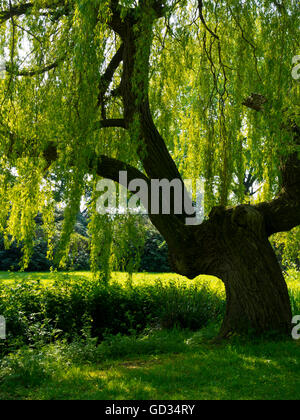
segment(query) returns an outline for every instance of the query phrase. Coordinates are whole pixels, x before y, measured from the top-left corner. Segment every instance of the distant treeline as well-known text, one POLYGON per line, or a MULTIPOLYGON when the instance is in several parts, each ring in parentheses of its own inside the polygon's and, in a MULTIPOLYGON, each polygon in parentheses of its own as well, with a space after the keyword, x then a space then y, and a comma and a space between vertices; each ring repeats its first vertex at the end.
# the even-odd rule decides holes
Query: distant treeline
MULTIPOLYGON (((139 271, 156 273, 161 272, 172 272, 169 262, 168 257, 168 248, 163 238, 155 228, 148 222, 146 218, 142 218, 137 221, 142 227, 146 235, 144 247, 139 258, 139 271)), ((68 264, 66 268, 75 271, 90 271, 90 244, 88 230, 88 216, 86 211, 78 214, 71 241, 69 260, 68 264)), ((299 269, 300 265, 299 257, 300 253, 299 245, 300 241, 300 229, 298 228, 290 232, 275 235, 271 241, 276 253, 279 262, 283 269, 287 269, 291 267, 299 269)), ((49 271, 51 267, 59 269, 58 262, 47 260, 47 241, 43 232, 42 225, 42 217, 37 217, 36 222, 37 226, 35 243, 32 257, 27 271, 32 272, 44 272, 49 271)), ((0 271, 19 271, 22 257, 22 247, 13 242, 8 249, 5 248, 3 236, 0 236, 0 271)), ((62 211, 56 211, 55 226, 57 234, 57 244, 61 230, 64 217, 62 211)), ((121 272, 123 267, 115 267, 121 272)))
MULTIPOLYGON (((146 238, 143 250, 139 259, 139 271, 152 272, 171 272, 168 260, 168 248, 163 238, 151 225, 147 225, 146 234, 146 238)), ((90 270, 90 254, 88 228, 88 218, 86 212, 77 214, 78 215, 71 241, 70 256, 67 268, 76 271, 86 271, 90 270)), ((43 232, 41 219, 37 217, 37 229, 32 258, 26 271, 31 272, 44 272, 49 271, 51 267, 58 269, 58 264, 53 261, 47 260, 47 241, 43 232)), ((6 250, 3 236, 0 236, 0 271, 20 271, 20 262, 22 258, 22 247, 14 242, 6 250)), ((63 218, 63 213, 57 212, 55 221, 58 237, 62 226, 63 218)))

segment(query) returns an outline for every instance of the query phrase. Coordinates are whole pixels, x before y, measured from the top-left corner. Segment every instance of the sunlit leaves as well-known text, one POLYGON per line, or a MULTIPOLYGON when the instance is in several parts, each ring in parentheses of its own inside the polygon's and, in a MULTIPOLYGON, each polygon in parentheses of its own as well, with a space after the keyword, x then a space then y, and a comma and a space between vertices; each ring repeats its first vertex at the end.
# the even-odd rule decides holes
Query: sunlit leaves
MULTIPOLYGON (((200 177, 205 180, 206 213, 216 204, 228 205, 274 197, 278 187, 278 163, 280 155, 290 152, 292 147, 289 136, 283 133, 282 124, 290 119, 299 123, 299 83, 291 77, 292 57, 298 54, 299 24, 299 6, 295 0, 288 0, 283 3, 266 0, 249 0, 203 1, 189 0, 155 1, 121 0, 118 8, 122 21, 134 15, 136 42, 136 65, 130 82, 137 102, 143 102, 149 91, 152 112, 156 123, 183 177, 196 179, 200 177), (253 92, 262 95, 268 100, 260 114, 241 105, 253 92), (243 181, 250 170, 255 176, 258 193, 250 198, 245 192, 243 181), (147 57, 152 47, 150 64, 147 57), (158 10, 162 17, 157 19, 158 10)), ((50 175, 63 179, 64 189, 62 200, 66 210, 61 246, 62 254, 68 255, 68 241, 86 184, 96 180, 89 162, 96 156, 103 154, 114 157, 140 167, 136 152, 143 147, 139 133, 138 118, 133 118, 129 135, 118 129, 95 131, 95 124, 103 118, 121 118, 123 113, 122 98, 110 93, 118 91, 123 69, 119 66, 105 96, 105 110, 97 107, 101 76, 120 45, 120 37, 110 29, 108 23, 112 13, 109 0, 36 0, 32 9, 4 20, 0 26, 0 54, 5 55, 9 71, 0 83, 0 150, 2 158, 0 177, 2 204, 0 211, 1 231, 25 244, 25 262, 29 258, 34 226, 33 220, 38 211, 46 211, 46 231, 51 238, 51 211, 54 207, 50 175), (42 156, 50 142, 57 147, 58 159, 49 169, 42 156), (41 70, 57 61, 58 65, 29 77, 20 77, 20 72, 41 70), (12 183, 12 173, 16 174, 12 183)), ((93 254, 96 262, 100 244, 107 240, 100 237, 101 223, 111 244, 113 228, 94 214, 91 225, 93 254)), ((0 10, 10 11, 10 1, 0 1, 0 10)), ((24 3, 17 1, 12 3, 16 7, 24 3)))
POLYGON ((286 2, 284 8, 277 7, 273 1, 250 1, 228 0, 224 2, 203 1, 204 24, 195 12, 198 2, 189 1, 185 8, 179 6, 167 22, 161 21, 157 23, 152 56, 152 103, 157 122, 171 149, 182 172, 190 176, 205 178, 210 206, 218 203, 229 204, 249 199, 242 194, 242 181, 249 170, 254 168, 258 182, 264 181, 259 199, 273 198, 278 186, 278 159, 290 146, 290 139, 282 132, 282 120, 293 113, 293 118, 298 118, 295 114, 296 104, 299 100, 291 74, 292 57, 297 53, 297 36, 299 39, 299 9, 294 1, 286 2), (268 99, 264 113, 259 114, 242 106, 243 100, 253 93, 259 93, 268 99), (236 183, 240 192, 236 195, 236 183))

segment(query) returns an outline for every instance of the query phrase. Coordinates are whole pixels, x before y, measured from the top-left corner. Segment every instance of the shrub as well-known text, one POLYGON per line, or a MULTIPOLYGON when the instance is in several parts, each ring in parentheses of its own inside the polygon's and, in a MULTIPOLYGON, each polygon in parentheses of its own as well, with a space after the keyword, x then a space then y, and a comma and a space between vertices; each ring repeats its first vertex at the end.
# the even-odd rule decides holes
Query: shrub
MULTIPOLYGON (((225 309, 225 296, 217 280, 202 282, 196 280, 192 282, 182 279, 178 282, 165 280, 130 282, 116 281, 106 285, 90 278, 55 274, 52 281, 44 282, 31 279, 24 280, 20 283, 14 282, 0 282, 0 314, 6 318, 8 338, 0 343, 0 354, 18 349, 24 345, 41 348, 45 343, 54 342, 61 338, 71 343, 88 336, 92 340, 96 339, 97 343, 108 337, 130 335, 135 336, 146 331, 156 331, 173 328, 199 330, 211 323, 222 320, 225 309)), ((288 280, 293 312, 295 315, 300 313, 300 301, 299 272, 291 271, 288 276, 288 280)), ((152 278, 145 274, 145 279, 152 278)))
POLYGON ((7 319, 7 326, 8 338, 1 347, 3 351, 21 347, 24 343, 34 346, 61 338, 65 338, 71 342, 77 337, 83 336, 86 330, 90 330, 90 336, 101 340, 108 335, 140 333, 147 328, 171 328, 176 327, 196 330, 206 325, 209 321, 220 317, 224 311, 224 301, 223 297, 214 293, 205 285, 194 284, 190 286, 158 281, 153 284, 145 285, 135 285, 114 283, 107 286, 91 279, 85 278, 77 280, 72 279, 68 276, 57 274, 53 284, 44 285, 41 281, 31 280, 25 280, 20 284, 0 284, 0 313, 7 319))

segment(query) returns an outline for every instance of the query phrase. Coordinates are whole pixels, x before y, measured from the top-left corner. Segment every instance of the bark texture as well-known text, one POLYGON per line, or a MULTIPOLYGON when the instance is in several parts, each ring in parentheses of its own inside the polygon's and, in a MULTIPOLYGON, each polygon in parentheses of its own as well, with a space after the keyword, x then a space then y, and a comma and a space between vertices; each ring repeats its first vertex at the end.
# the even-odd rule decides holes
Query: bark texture
MULTIPOLYGON (((267 331, 290 332, 292 315, 287 286, 273 250, 268 239, 273 233, 290 229, 300 224, 300 162, 296 153, 281 161, 282 185, 281 192, 275 200, 255 206, 241 206, 231 209, 220 207, 213 209, 208 220, 198 227, 187 227, 184 222, 186 215, 177 216, 172 210, 170 215, 150 215, 150 219, 167 241, 171 260, 175 271, 190 278, 203 274, 216 276, 224 282, 227 296, 227 310, 220 333, 221 338, 226 337, 235 332, 242 333, 252 330, 258 333, 267 331)), ((109 23, 110 29, 120 36, 121 46, 108 67, 99 90, 99 106, 103 106, 104 94, 119 64, 123 62, 123 71, 121 83, 117 90, 123 101, 124 117, 121 124, 115 122, 116 126, 129 130, 135 118, 138 117, 142 145, 138 153, 145 172, 141 176, 149 185, 152 179, 182 180, 178 170, 167 148, 164 140, 158 131, 153 120, 148 99, 149 60, 152 38, 151 24, 164 13, 163 2, 159 0, 150 0, 127 13, 125 20, 121 16, 121 8, 117 0, 111 0, 110 5, 112 13, 109 23), (146 26, 141 17, 143 13, 148 16, 146 26), (139 49, 139 45, 143 45, 143 53, 139 49)), ((119 168, 127 168, 129 176, 137 176, 136 170, 118 161, 101 156, 98 166, 98 174, 116 180, 119 168)), ((293 134, 295 143, 299 145, 299 128, 291 124, 288 128, 293 134)), ((114 126, 114 121, 105 122, 105 110, 102 109, 102 127, 114 126)), ((253 108, 253 94, 252 99, 244 104, 258 111, 263 111, 263 106, 253 108)), ((260 96, 260 103, 266 103, 266 99, 260 96)))
POLYGON ((210 220, 198 228, 198 232, 192 234, 181 253, 176 257, 174 252, 172 260, 177 272, 192 278, 200 274, 209 274, 219 278, 225 283, 227 302, 226 314, 220 333, 220 339, 235 333, 246 333, 252 331, 258 334, 268 331, 274 331, 286 334, 290 334, 292 314, 287 286, 273 250, 267 237, 263 215, 251 206, 240 206, 234 209, 217 208, 212 212, 210 220))

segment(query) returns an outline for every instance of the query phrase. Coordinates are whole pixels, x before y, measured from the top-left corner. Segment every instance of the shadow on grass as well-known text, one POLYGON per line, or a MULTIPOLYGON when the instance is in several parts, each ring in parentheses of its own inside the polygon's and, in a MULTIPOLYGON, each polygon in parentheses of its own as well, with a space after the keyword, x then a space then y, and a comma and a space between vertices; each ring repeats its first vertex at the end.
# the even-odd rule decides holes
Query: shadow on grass
POLYGON ((161 348, 159 355, 154 351, 150 354, 128 354, 121 360, 100 360, 96 363, 73 363, 56 349, 57 355, 50 354, 42 356, 31 379, 18 375, 2 378, 0 385, 0 399, 36 399, 57 400, 61 399, 84 400, 154 400, 183 400, 187 399, 204 400, 258 399, 263 400, 298 400, 300 396, 300 377, 299 373, 300 347, 299 342, 287 341, 268 342, 264 341, 250 342, 230 342, 217 346, 210 345, 197 335, 190 333, 189 339, 179 335, 178 347, 174 349, 161 348), (37 381, 38 366, 43 370, 37 381))

